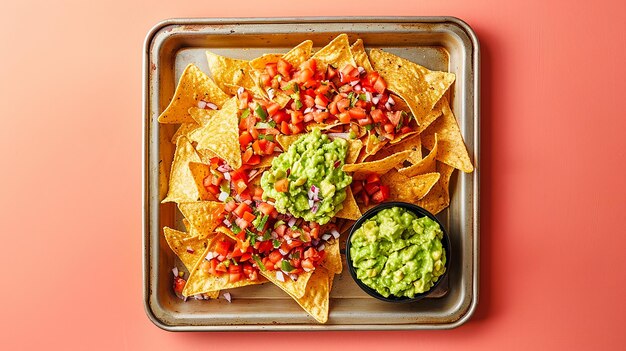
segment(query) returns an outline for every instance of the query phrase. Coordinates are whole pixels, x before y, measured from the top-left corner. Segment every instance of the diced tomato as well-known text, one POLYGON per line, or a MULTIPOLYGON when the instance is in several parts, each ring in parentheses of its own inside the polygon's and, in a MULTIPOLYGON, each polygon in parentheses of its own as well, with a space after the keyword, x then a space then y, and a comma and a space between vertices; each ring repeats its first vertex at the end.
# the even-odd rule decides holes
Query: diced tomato
POLYGON ((238 94, 238 108, 241 110, 245 109, 247 106, 250 100, 250 96, 249 92, 244 90, 241 94, 238 94))
POLYGON ((384 129, 386 133, 393 134, 395 130, 395 126, 391 123, 387 123, 383 125, 383 129, 384 129))
POLYGON ((267 106, 267 112, 270 117, 274 115, 280 108, 280 105, 277 103, 272 103, 267 106))
POLYGON ((367 193, 368 192, 363 191, 361 192, 360 193, 360 201, 365 205, 363 206, 368 206, 370 201, 370 199, 367 193))
POLYGON ((413 131, 411 127, 407 126, 405 126, 400 129, 400 134, 403 134, 408 133, 413 131))
POLYGON ((282 224, 280 225, 273 230, 278 234, 278 235, 282 237, 285 234, 287 227, 285 224, 282 224))
POLYGON ((242 179, 238 179, 236 180, 232 180, 233 185, 236 192, 241 195, 245 190, 246 190, 247 186, 246 182, 242 179))
POLYGON ((317 94, 314 100, 316 105, 322 106, 325 107, 327 106, 329 102, 327 98, 323 95, 317 94))
POLYGON ((267 73, 272 79, 278 72, 277 67, 277 63, 267 63, 265 67, 265 69, 267 73))
POLYGON ((282 123, 284 121, 288 121, 290 120, 290 116, 287 112, 283 110, 280 110, 273 114, 271 118, 278 124, 282 123))
POLYGON ((312 260, 310 259, 305 259, 301 261, 301 265, 303 269, 308 270, 313 270, 315 267, 312 260))
POLYGON ((326 95, 329 91, 331 86, 329 85, 331 84, 320 84, 314 91, 317 96, 321 96, 326 95))
POLYGON ((217 172, 212 174, 211 184, 217 186, 219 186, 224 179, 224 175, 220 172, 217 172))
POLYGON ((313 117, 316 122, 321 123, 325 121, 326 119, 330 117, 330 113, 328 112, 317 111, 313 112, 313 117))
POLYGON ((292 65, 287 61, 281 58, 280 58, 277 64, 277 69, 278 73, 279 73, 288 80, 291 74, 290 72, 292 68, 292 65))
POLYGON ((341 123, 350 123, 351 119, 350 115, 347 111, 343 111, 345 112, 342 112, 337 116, 338 118, 341 123))
POLYGON ((309 68, 305 68, 300 71, 299 71, 297 76, 296 78, 298 82, 303 83, 307 82, 308 81, 313 77, 315 72, 309 68))
MULTIPOLYGON (((205 187, 209 193, 210 193, 217 196, 221 191, 219 187, 215 185, 209 183, 207 186, 205 182, 205 187)), ((211 178, 210 176, 204 179, 206 180, 211 178)))
POLYGON ((402 111, 396 111, 394 112, 389 112, 387 113, 387 117, 394 127, 397 126, 400 122, 402 118, 402 111))
POLYGON ((242 255, 239 259, 240 262, 244 262, 250 260, 252 256, 252 253, 248 252, 247 252, 243 254, 242 255))
POLYGON ((268 203, 264 202, 260 202, 257 206, 257 209, 262 213, 269 216, 270 215, 271 215, 275 208, 274 207, 274 206, 268 203))
POLYGON ((347 111, 350 105, 350 100, 346 98, 342 98, 344 99, 339 100, 336 105, 339 112, 343 112, 347 111))
POLYGON ((302 122, 304 117, 303 118, 303 113, 300 111, 292 111, 291 114, 291 123, 293 124, 297 124, 302 122))
POLYGON ((385 116, 381 109, 375 109, 371 111, 370 112, 370 116, 372 117, 373 121, 377 123, 385 121, 385 116))
POLYGON ((359 74, 357 69, 353 66, 349 64, 348 64, 341 69, 341 81, 342 83, 346 83, 351 81, 358 77, 359 74))
POLYGON ((242 276, 241 270, 238 265, 231 264, 230 266, 229 264, 229 282, 232 283, 239 282, 237 281, 241 280, 242 276), (232 270, 231 272, 231 268, 235 268, 232 270))
POLYGON ((265 146, 264 147, 264 153, 267 155, 271 155, 274 153, 274 149, 276 146, 276 144, 275 143, 271 141, 267 141, 265 146))
POLYGON ((228 201, 230 202, 225 203, 224 207, 225 211, 230 212, 234 211, 237 207, 237 203, 233 200, 228 201))
POLYGON ((319 256, 318 252, 315 248, 311 247, 304 252, 304 258, 307 259, 318 260, 316 259, 320 257, 319 256))
POLYGON ((364 109, 358 107, 354 107, 349 110, 350 117, 353 119, 359 120, 367 117, 366 112, 364 109))
POLYGON ((282 254, 278 251, 280 250, 273 250, 269 255, 268 257, 270 261, 274 263, 274 264, 279 262, 282 258, 282 254))
POLYGON ((387 200, 389 198, 390 192, 389 187, 385 185, 380 185, 380 190, 373 194, 372 197, 372 201, 375 203, 380 203, 387 200))
POLYGON ((329 65, 327 68, 326 77, 327 80, 331 80, 337 76, 337 70, 333 67, 329 65))
POLYGON ((259 186, 257 186, 256 188, 255 186, 252 196, 253 200, 257 200, 258 201, 262 200, 263 189, 259 186))
POLYGON ((304 131, 305 128, 303 123, 296 123, 298 124, 294 124, 290 125, 291 133, 292 134, 298 134, 304 131))
POLYGON ((280 126, 280 130, 282 134, 289 135, 291 134, 291 130, 290 126, 286 121, 282 121, 280 126))
POLYGON ((258 248, 259 253, 265 253, 270 252, 273 248, 273 244, 270 240, 261 242, 258 248))
MULTIPOLYGON (((253 155, 246 161, 242 161, 246 164, 252 165, 256 165, 260 163, 261 161, 261 156, 259 155, 253 155)), ((249 149, 247 150, 251 151, 253 150, 249 149)))
POLYGON ((281 192, 287 192, 289 188, 289 181, 287 178, 283 178, 275 182, 275 183, 274 187, 276 191, 281 192))
POLYGON ((252 148, 255 154, 259 155, 263 155, 264 152, 262 148, 261 147, 261 143, 259 143, 263 140, 257 140, 252 144, 252 148))
POLYGON ((368 116, 366 116, 366 117, 362 119, 358 119, 357 122, 358 124, 363 126, 368 125, 373 123, 372 119, 368 116))
POLYGON ((252 212, 252 210, 250 206, 245 203, 241 202, 243 203, 239 203, 238 207, 234 210, 235 215, 236 215, 241 218, 243 218, 245 212, 252 212))
POLYGON ((185 286, 186 282, 186 280, 178 276, 177 275, 174 279, 173 287, 175 292, 179 294, 181 294, 185 286))
POLYGON ((378 79, 380 76, 378 72, 373 71, 366 74, 362 81, 362 85, 373 87, 375 83, 378 79))
POLYGON ((248 130, 253 139, 258 139, 259 135, 259 133, 257 129, 253 126, 249 128, 248 129, 248 130))
POLYGON ((368 183, 364 185, 365 192, 369 195, 371 195, 378 191, 380 187, 379 186, 378 184, 372 183, 368 183))
POLYGON ((247 148, 244 152, 241 157, 243 163, 247 163, 254 154, 253 150, 251 148, 247 148))
POLYGON ((328 109, 330 113, 334 115, 338 115, 339 113, 339 111, 337 107, 337 102, 333 101, 328 105, 328 109))
POLYGON ((380 183, 380 176, 376 173, 369 173, 366 178, 366 182, 369 184, 376 183, 380 183))
POLYGON ((218 241, 215 246, 215 252, 219 254, 218 255, 226 256, 229 252, 231 248, 231 243, 225 240, 221 240, 223 241, 218 241))
POLYGON ((319 228, 312 228, 310 232, 310 236, 313 238, 318 239, 319 237, 319 232, 320 232, 319 228))
POLYGON ((262 85, 266 87, 271 86, 272 82, 272 78, 270 75, 266 73, 262 73, 259 78, 262 85))
POLYGON ((266 257, 262 259, 262 262, 265 267, 265 269, 270 270, 274 270, 274 263, 267 257, 266 257))
POLYGON ((245 148, 253 139, 251 135, 248 131, 244 131, 240 134, 239 139, 240 146, 245 148))
POLYGON ((252 222, 256 217, 255 215, 250 212, 244 212, 242 217, 245 221, 250 222, 252 222))

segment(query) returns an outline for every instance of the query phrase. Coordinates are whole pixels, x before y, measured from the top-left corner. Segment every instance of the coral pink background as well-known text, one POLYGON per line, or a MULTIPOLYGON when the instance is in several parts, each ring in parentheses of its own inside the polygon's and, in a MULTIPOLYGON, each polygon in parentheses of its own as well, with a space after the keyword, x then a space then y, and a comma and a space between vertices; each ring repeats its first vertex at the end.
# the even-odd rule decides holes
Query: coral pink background
POLYGON ((265 349, 271 342, 276 349, 323 350, 358 346, 363 349, 509 350, 548 349, 618 349, 626 343, 626 273, 624 255, 626 244, 626 97, 626 3, 622 0, 577 2, 534 0, 508 2, 483 0, 357 1, 320 0, 313 2, 241 1, 89 1, 67 0, 53 1, 4 1, 0 13, 0 162, 0 264, 2 268, 0 349, 90 349, 123 350, 158 349, 181 350, 265 349), (176 17, 329 16, 333 15, 452 15, 463 19, 474 28, 482 44, 482 238, 481 299, 475 316, 465 326, 447 331, 290 333, 168 333, 150 323, 143 310, 141 273, 141 115, 142 42, 149 29, 161 19, 176 17))

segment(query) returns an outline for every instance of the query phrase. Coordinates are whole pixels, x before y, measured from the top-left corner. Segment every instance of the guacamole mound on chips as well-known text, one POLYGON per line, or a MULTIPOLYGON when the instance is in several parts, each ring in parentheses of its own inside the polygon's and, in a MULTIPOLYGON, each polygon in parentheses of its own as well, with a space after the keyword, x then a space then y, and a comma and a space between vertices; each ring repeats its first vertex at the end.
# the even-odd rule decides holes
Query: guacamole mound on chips
POLYGON ((265 172, 261 179, 261 186, 264 190, 263 199, 271 198, 275 200, 275 208, 282 213, 289 213, 296 217, 322 224, 327 223, 342 207, 342 203, 346 197, 346 189, 352 181, 352 177, 345 173, 342 169, 347 154, 348 144, 346 140, 339 138, 332 140, 318 129, 313 131, 301 137, 290 146, 287 151, 274 158, 271 169, 265 172))

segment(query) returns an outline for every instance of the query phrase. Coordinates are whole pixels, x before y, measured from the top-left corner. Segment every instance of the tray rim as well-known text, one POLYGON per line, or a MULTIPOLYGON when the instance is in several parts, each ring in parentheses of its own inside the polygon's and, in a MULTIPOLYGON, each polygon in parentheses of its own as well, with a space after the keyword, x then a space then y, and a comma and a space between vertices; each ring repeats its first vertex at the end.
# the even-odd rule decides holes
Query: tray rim
POLYGON ((142 289, 144 310, 149 320, 161 329, 168 331, 302 331, 306 330, 321 331, 346 330, 404 330, 453 329, 465 324, 475 313, 479 299, 480 267, 480 171, 479 167, 480 145, 480 43, 473 29, 465 21, 453 16, 402 16, 398 17, 384 16, 342 16, 334 17, 325 16, 321 17, 280 17, 176 18, 165 19, 154 25, 148 32, 143 42, 142 75, 142 234, 142 289), (468 307, 456 321, 436 324, 398 324, 394 325, 376 324, 350 324, 328 325, 296 324, 254 325, 169 325, 157 317, 150 304, 150 251, 148 247, 150 243, 150 221, 147 212, 149 208, 148 185, 148 141, 147 123, 150 119, 149 97, 150 89, 150 50, 152 41, 163 28, 173 25, 273 24, 340 23, 447 23, 457 26, 466 33, 472 44, 473 54, 470 59, 474 74, 473 88, 474 160, 475 165, 474 174, 472 207, 474 220, 472 225, 474 252, 472 260, 472 296, 468 307))

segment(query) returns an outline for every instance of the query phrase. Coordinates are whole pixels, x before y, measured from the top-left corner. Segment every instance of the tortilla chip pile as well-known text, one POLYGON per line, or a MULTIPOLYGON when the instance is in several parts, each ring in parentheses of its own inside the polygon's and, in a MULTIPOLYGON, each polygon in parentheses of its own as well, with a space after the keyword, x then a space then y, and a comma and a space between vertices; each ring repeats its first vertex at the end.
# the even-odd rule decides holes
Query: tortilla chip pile
MULTIPOLYGON (((349 147, 343 170, 351 174, 354 182, 362 181, 372 174, 378 174, 380 183, 389 187, 389 201, 402 201, 414 203, 436 214, 450 205, 449 183, 454 168, 468 173, 474 170, 455 117, 450 106, 448 90, 456 78, 453 73, 433 71, 390 53, 377 49, 366 51, 360 38, 350 47, 347 35, 342 34, 313 54, 311 41, 305 41, 285 54, 267 54, 250 61, 224 57, 211 52, 206 55, 212 78, 190 63, 183 72, 171 102, 158 118, 159 123, 180 125, 170 139, 175 149, 170 169, 162 163, 160 179, 168 185, 163 202, 175 202, 184 217, 185 232, 165 227, 164 233, 167 243, 180 259, 189 274, 182 295, 205 299, 217 299, 221 291, 253 284, 273 283, 294 299, 301 307, 320 323, 328 321, 329 297, 334 275, 343 272, 338 239, 328 242, 325 259, 317 269, 302 274, 297 280, 279 281, 273 274, 260 270, 261 277, 254 281, 243 279, 230 284, 227 276, 212 276, 201 273, 201 263, 220 241, 237 239, 222 224, 220 214, 225 205, 205 188, 204 181, 210 174, 210 159, 218 157, 235 170, 242 166, 242 158, 239 140, 237 94, 243 90, 250 92, 256 99, 277 102, 282 108, 289 103, 291 97, 279 90, 265 88, 258 82, 265 65, 283 59, 296 67, 313 56, 317 61, 317 69, 325 71, 328 67, 341 68, 348 63, 366 72, 376 71, 387 83, 387 88, 392 94, 395 106, 411 118, 412 131, 392 140, 379 138, 370 130, 362 128, 348 139, 349 147)), ((335 220, 339 232, 344 234, 363 213, 374 205, 357 200, 348 186, 345 201, 335 220)), ((276 155, 265 155, 255 167, 256 173, 250 176, 251 183, 257 181, 276 155)), ((275 139, 283 151, 303 134, 279 135, 275 139)), ((315 126, 330 134, 338 124, 319 124, 315 126)))

